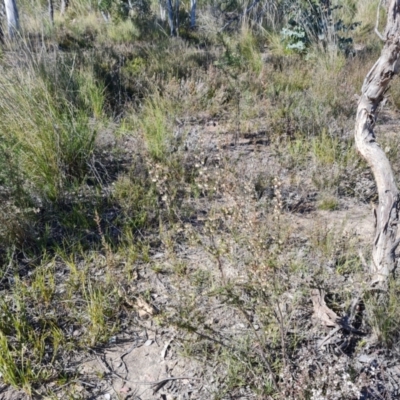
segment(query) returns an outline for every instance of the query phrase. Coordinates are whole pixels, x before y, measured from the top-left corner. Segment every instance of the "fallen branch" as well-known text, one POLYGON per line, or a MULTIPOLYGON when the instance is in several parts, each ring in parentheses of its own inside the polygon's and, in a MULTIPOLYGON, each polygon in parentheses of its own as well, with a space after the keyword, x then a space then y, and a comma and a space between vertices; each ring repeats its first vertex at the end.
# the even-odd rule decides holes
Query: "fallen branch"
POLYGON ((313 304, 314 312, 314 317, 326 326, 331 327, 338 327, 340 319, 337 314, 326 305, 325 298, 325 291, 319 288, 311 290, 311 296, 313 304))

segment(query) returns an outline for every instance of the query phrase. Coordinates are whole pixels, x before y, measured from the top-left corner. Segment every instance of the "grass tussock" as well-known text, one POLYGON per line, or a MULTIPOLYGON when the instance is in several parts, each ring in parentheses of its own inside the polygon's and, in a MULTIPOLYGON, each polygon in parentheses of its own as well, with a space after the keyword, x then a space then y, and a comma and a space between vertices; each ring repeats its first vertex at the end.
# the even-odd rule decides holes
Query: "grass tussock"
POLYGON ((83 179, 87 172, 87 165, 93 151, 96 128, 95 123, 90 124, 90 118, 96 118, 101 114, 103 105, 103 88, 96 86, 96 82, 90 72, 76 71, 73 59, 69 60, 62 59, 55 55, 55 59, 46 61, 36 60, 28 56, 20 61, 25 65, 18 69, 7 67, 0 83, 4 89, 2 92, 0 109, 3 116, 0 129, 3 141, 12 147, 21 172, 30 183, 33 190, 53 200, 60 196, 65 188, 83 179))

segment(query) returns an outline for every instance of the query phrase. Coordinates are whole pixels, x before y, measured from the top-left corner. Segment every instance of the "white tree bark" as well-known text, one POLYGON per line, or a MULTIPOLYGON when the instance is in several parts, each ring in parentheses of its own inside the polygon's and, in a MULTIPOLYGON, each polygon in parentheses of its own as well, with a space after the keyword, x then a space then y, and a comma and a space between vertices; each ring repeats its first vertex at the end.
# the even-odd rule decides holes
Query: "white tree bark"
POLYGON ((175 27, 175 35, 173 36, 179 36, 179 16, 180 4, 180 0, 175 0, 174 9, 175 27))
MULTIPOLYGON (((168 21, 170 28, 170 35, 173 36, 178 36, 179 24, 179 16, 180 0, 166 0, 165 5, 166 3, 166 9, 168 17, 168 21)), ((161 1, 160 3, 160 12, 161 10, 161 1)))
POLYGON ((53 0, 48 0, 48 7, 49 17, 51 25, 54 25, 54 11, 53 0))
POLYGON ((60 13, 63 16, 65 13, 67 9, 69 4, 69 0, 61 0, 60 13))
POLYGON ((102 14, 103 20, 107 23, 109 23, 111 19, 109 12, 105 11, 101 11, 101 16, 102 14))
POLYGON ((173 0, 166 0, 167 11, 168 15, 168 21, 170 28, 170 32, 171 36, 176 36, 176 30, 174 14, 174 9, 173 0))
POLYGON ((8 32, 10 39, 13 39, 19 30, 19 17, 18 12, 17 5, 15 0, 5 0, 5 5, 7 20, 8 32))
POLYGON ((193 29, 195 28, 196 24, 196 12, 197 0, 191 0, 190 5, 191 3, 190 16, 190 28, 193 29))
POLYGON ((160 15, 160 20, 164 22, 166 21, 166 12, 165 5, 163 0, 161 0, 159 1, 160 15))
POLYGON ((399 193, 390 163, 385 153, 378 144, 373 130, 377 116, 377 109, 384 97, 393 76, 399 72, 400 66, 400 0, 389 0, 386 30, 383 36, 385 43, 380 57, 368 73, 364 81, 357 111, 355 131, 355 140, 357 148, 361 154, 365 158, 372 170, 377 186, 379 197, 379 202, 376 212, 376 231, 373 243, 372 260, 370 269, 373 285, 385 286, 389 276, 396 266, 396 258, 395 251, 399 243, 397 239, 397 227, 399 220, 399 193))

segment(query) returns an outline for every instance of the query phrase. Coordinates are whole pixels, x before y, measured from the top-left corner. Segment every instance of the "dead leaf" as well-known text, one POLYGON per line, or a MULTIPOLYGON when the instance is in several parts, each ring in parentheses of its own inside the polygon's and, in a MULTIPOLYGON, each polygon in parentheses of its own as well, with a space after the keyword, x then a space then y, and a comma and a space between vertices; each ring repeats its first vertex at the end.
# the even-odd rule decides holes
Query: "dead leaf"
POLYGON ((125 386, 120 389, 120 393, 125 393, 125 394, 130 392, 131 390, 131 388, 126 386, 125 386))
POLYGON ((136 308, 140 317, 146 317, 153 316, 155 313, 156 315, 156 310, 154 306, 151 305, 142 298, 139 297, 136 302, 136 308))

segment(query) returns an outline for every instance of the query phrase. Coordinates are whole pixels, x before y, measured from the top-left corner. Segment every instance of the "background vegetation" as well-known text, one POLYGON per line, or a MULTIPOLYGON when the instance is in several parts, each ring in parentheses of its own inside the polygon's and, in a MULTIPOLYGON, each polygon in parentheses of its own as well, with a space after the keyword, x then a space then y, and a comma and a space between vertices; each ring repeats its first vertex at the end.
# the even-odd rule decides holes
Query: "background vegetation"
MULTIPOLYGON (((393 390, 355 362, 362 353, 375 350, 385 354, 382 363, 395 359, 399 349, 399 283, 394 281, 386 303, 367 297, 359 314, 360 328, 372 341, 345 331, 338 346, 348 361, 329 371, 330 358, 320 354, 319 373, 309 355, 320 350, 316 343, 328 334, 312 322, 311 288, 322 285, 329 293, 329 303, 339 315, 347 310, 355 286, 362 285, 370 236, 343 229, 345 211, 368 210, 377 197, 371 173, 355 151, 352 136, 357 99, 363 79, 379 55, 381 44, 373 31, 378 0, 198 1, 196 29, 189 29, 189 2, 181 2, 179 36, 170 38, 167 22, 160 19, 158 2, 117 0, 107 1, 72 0, 64 16, 56 3, 55 22, 51 24, 43 0, 19 1, 21 32, 13 42, 4 35, 0 51, 0 293, 0 381, 36 398, 90 398, 75 386, 81 377, 72 364, 112 343, 118 335, 144 323, 143 303, 155 308, 149 317, 158 328, 175 331, 182 358, 201 360, 205 372, 211 364, 218 375, 214 386, 197 398, 245 398, 342 399, 374 398, 372 387, 382 394, 393 390), (155 278, 168 288, 161 296, 155 278)), ((397 173, 400 169, 397 152, 399 140, 387 126, 397 118, 400 101, 396 80, 382 113, 385 124, 380 134, 397 173)))

